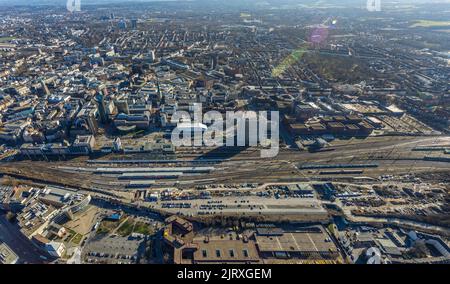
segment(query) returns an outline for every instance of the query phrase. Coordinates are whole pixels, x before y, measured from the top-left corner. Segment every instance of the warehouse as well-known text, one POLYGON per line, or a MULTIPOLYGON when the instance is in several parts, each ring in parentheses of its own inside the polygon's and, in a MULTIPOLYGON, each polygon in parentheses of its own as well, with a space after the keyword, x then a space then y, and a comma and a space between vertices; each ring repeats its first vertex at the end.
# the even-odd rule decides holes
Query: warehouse
POLYGON ((259 231, 255 234, 256 242, 260 255, 266 258, 276 258, 287 259, 291 258, 308 259, 312 258, 323 259, 336 259, 339 255, 336 247, 329 237, 325 232, 322 227, 316 226, 315 227, 303 228, 305 229, 289 232, 285 232, 281 235, 265 234, 261 231, 259 231))

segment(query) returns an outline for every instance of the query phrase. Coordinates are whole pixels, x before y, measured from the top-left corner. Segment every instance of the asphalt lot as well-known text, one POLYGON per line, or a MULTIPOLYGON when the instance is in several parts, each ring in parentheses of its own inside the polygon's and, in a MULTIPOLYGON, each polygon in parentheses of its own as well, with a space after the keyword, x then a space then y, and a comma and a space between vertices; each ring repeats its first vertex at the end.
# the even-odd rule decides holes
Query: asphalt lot
POLYGON ((82 259, 84 263, 97 263, 120 264, 128 264, 135 263, 139 257, 145 253, 145 240, 133 238, 116 236, 107 236, 109 237, 97 238, 92 239, 84 248, 82 254, 82 259))
POLYGON ((231 215, 303 215, 307 216, 312 215, 316 216, 326 215, 326 210, 323 209, 317 199, 313 198, 282 198, 278 199, 273 197, 272 198, 252 196, 238 197, 215 197, 211 199, 181 200, 171 201, 162 201, 157 204, 151 204, 157 208, 173 213, 181 213, 194 216, 199 215, 214 215, 216 214, 231 215), (182 205, 189 205, 183 207, 182 205))

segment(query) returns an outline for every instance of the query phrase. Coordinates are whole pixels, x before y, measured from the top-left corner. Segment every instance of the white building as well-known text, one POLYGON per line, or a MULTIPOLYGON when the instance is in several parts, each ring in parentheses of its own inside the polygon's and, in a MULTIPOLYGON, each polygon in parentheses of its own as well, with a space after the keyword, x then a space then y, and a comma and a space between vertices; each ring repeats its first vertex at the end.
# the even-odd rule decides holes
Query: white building
POLYGON ((0 264, 16 264, 19 259, 18 257, 11 248, 4 243, 0 243, 0 264))
POLYGON ((45 245, 45 247, 48 253, 52 256, 60 258, 61 257, 64 255, 66 249, 64 244, 62 243, 51 241, 51 242, 45 245))

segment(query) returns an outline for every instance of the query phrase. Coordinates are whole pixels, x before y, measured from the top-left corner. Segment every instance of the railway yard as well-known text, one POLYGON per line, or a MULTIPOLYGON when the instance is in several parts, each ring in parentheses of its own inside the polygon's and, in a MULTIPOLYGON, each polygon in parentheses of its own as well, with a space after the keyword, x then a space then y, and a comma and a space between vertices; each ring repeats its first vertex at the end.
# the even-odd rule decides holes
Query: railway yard
MULTIPOLYGON (((292 220, 312 222, 320 222, 328 219, 327 204, 336 204, 347 215, 357 220, 377 215, 411 215, 407 210, 424 210, 429 207, 415 208, 414 203, 396 200, 397 195, 382 197, 375 195, 366 196, 367 200, 357 194, 357 198, 365 201, 349 201, 345 195, 341 195, 344 200, 329 202, 322 200, 315 190, 305 194, 287 194, 282 190, 274 190, 271 185, 278 186, 302 183, 313 185, 328 183, 345 183, 365 187, 395 183, 400 193, 403 187, 415 188, 425 184, 432 188, 448 192, 449 169, 446 161, 425 159, 431 156, 445 158, 447 154, 433 149, 449 147, 450 137, 394 137, 377 137, 336 142, 333 151, 311 152, 284 147, 275 159, 259 159, 259 150, 251 148, 224 151, 219 155, 209 155, 213 150, 203 152, 185 149, 178 149, 175 160, 146 160, 144 155, 141 159, 124 155, 110 155, 99 159, 79 158, 67 161, 22 161, 2 163, 0 167, 1 172, 12 179, 26 181, 30 183, 64 185, 106 199, 114 199, 170 214, 175 213, 190 217, 203 219, 218 216, 244 216, 274 220, 292 220), (372 207, 366 204, 377 205, 372 207)), ((435 199, 430 199, 430 205, 438 206, 435 199)))
POLYGON ((450 145, 450 137, 393 137, 368 138, 361 141, 357 139, 343 142, 334 146, 334 150, 312 153, 296 149, 282 148, 278 156, 272 159, 260 159, 258 149, 249 148, 244 150, 223 152, 219 155, 210 156, 207 150, 195 152, 182 149, 178 152, 176 160, 160 160, 130 159, 125 155, 113 155, 96 160, 81 158, 65 161, 28 161, 8 162, 0 164, 1 174, 44 182, 51 182, 77 186, 83 189, 92 187, 104 190, 118 191, 130 188, 139 188, 139 182, 143 187, 160 188, 171 186, 178 186, 188 188, 198 184, 237 183, 247 182, 252 183, 347 179, 360 180, 371 180, 387 174, 392 175, 411 174, 431 172, 448 172, 447 154, 431 150, 417 151, 417 147, 446 147, 450 145), (353 172, 345 173, 355 165, 360 165, 358 176, 353 172), (443 160, 425 159, 432 156, 443 160), (304 165, 316 165, 316 167, 308 167, 304 165))

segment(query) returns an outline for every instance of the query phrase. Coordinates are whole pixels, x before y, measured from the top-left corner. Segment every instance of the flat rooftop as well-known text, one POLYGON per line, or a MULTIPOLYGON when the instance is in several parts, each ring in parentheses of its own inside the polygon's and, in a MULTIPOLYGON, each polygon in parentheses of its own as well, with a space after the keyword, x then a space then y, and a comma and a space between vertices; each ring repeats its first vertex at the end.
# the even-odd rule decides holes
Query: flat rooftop
POLYGON ((327 241, 329 237, 323 232, 316 233, 314 232, 286 232, 281 236, 264 236, 256 235, 256 242, 260 251, 263 252, 333 252, 338 251, 332 241, 327 241))
POLYGON ((0 263, 5 264, 15 264, 18 260, 18 256, 4 243, 0 243, 0 263))
POLYGON ((193 243, 199 245, 199 249, 194 252, 194 260, 200 262, 234 262, 238 261, 253 262, 259 262, 259 256, 257 250, 255 246, 254 241, 245 242, 241 240, 231 240, 227 239, 221 240, 209 240, 207 243, 202 240, 204 239, 194 239, 193 243))

